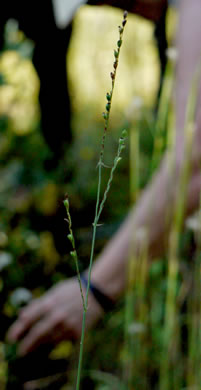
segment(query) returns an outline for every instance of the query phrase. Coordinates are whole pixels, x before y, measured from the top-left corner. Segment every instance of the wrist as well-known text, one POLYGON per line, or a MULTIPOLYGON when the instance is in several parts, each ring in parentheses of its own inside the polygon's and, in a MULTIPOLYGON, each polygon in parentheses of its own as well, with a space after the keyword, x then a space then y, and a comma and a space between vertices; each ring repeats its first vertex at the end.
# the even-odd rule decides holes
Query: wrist
POLYGON ((96 284, 90 280, 88 283, 88 275, 84 274, 81 274, 81 281, 85 288, 87 288, 89 284, 89 290, 95 299, 98 304, 100 305, 104 312, 108 312, 113 310, 114 308, 115 303, 113 299, 112 299, 108 296, 99 288, 98 288, 96 284))
MULTIPOLYGON (((102 262, 98 260, 94 265, 91 274, 91 280, 94 285, 99 289, 115 303, 121 294, 123 290, 124 292, 125 283, 123 275, 116 270, 113 269, 113 271, 111 274, 105 265, 100 263, 102 262)), ((88 275, 88 270, 85 274, 86 278, 88 275)))

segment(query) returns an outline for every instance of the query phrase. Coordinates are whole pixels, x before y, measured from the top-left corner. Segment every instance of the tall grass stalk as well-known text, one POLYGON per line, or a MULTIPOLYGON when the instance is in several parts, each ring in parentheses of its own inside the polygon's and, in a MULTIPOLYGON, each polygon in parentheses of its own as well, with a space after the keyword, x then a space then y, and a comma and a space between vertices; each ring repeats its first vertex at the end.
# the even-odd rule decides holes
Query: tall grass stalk
POLYGON ((140 158, 139 153, 139 130, 137 126, 135 127, 131 127, 130 132, 130 172, 132 172, 130 175, 130 195, 131 203, 135 203, 138 197, 139 193, 139 162, 140 158))
POLYGON ((70 212, 69 207, 69 201, 67 197, 64 201, 64 205, 66 209, 68 226, 69 226, 69 232, 70 232, 67 237, 71 243, 72 247, 73 250, 70 253, 72 257, 75 262, 76 267, 76 271, 78 279, 81 295, 82 300, 83 308, 85 308, 85 301, 83 292, 81 279, 80 272, 79 268, 78 257, 76 249, 74 236, 72 228, 72 224, 70 212))
MULTIPOLYGON (((114 57, 113 70, 110 74, 112 82, 112 86, 110 92, 106 94, 107 103, 106 104, 106 110, 103 114, 104 122, 104 130, 102 139, 100 155, 98 163, 98 178, 97 195, 95 211, 95 215, 93 225, 93 230, 91 250, 89 266, 88 271, 88 281, 87 285, 85 298, 83 302, 83 315, 80 348, 78 367, 77 373, 76 390, 80 389, 81 374, 83 355, 85 330, 88 301, 90 286, 91 272, 93 263, 96 234, 97 229, 100 216, 104 206, 112 181, 114 172, 117 166, 121 159, 121 154, 125 146, 126 131, 124 130, 120 139, 119 140, 118 150, 112 166, 109 178, 103 197, 102 202, 100 199, 101 190, 102 172, 102 168, 105 167, 104 160, 104 154, 105 140, 108 128, 113 94, 115 83, 119 59, 120 51, 122 45, 122 41, 124 29, 127 21, 127 11, 125 11, 123 15, 123 20, 121 26, 119 26, 119 38, 117 42, 117 47, 114 51, 114 57)), ((73 252, 76 262, 77 260, 77 255, 74 249, 73 252)), ((78 268, 78 278, 80 284, 79 270, 78 268)), ((72 232, 69 225, 70 234, 72 237, 72 232)), ((81 291, 81 295, 83 296, 81 285, 80 287, 81 291)), ((74 239, 70 241, 74 244, 74 239)))
POLYGON ((192 292, 188 300, 188 315, 187 319, 188 329, 188 351, 187 374, 187 387, 190 389, 199 390, 201 382, 201 299, 200 301, 201 281, 201 246, 199 246, 199 254, 197 250, 197 252, 194 260, 195 262, 194 267, 192 292))
POLYGON ((141 387, 145 389, 148 385, 147 364, 147 352, 146 339, 147 335, 148 315, 147 291, 148 285, 148 236, 145 228, 141 233, 142 237, 143 245, 140 252, 138 272, 134 289, 136 295, 135 314, 134 325, 135 321, 138 326, 138 330, 135 335, 135 340, 134 345, 135 353, 136 357, 133 363, 133 370, 132 375, 136 382, 136 387, 140 383, 141 387))
POLYGON ((159 104, 155 123, 154 142, 153 151, 151 165, 150 164, 151 170, 150 174, 152 175, 155 170, 159 164, 165 148, 167 141, 167 136, 168 132, 166 132, 168 117, 170 110, 171 98, 174 76, 173 78, 174 68, 174 56, 176 56, 176 49, 168 49, 174 52, 172 56, 170 53, 166 68, 163 80, 163 84, 159 104))
POLYGON ((176 361, 175 350, 179 348, 179 325, 178 318, 177 295, 179 264, 179 242, 184 220, 186 202, 188 186, 191 168, 191 162, 192 148, 195 130, 195 114, 198 91, 197 90, 199 72, 196 72, 192 85, 188 101, 185 126, 184 131, 185 148, 184 153, 185 159, 180 174, 175 203, 175 208, 172 225, 169 237, 168 268, 167 291, 165 310, 164 337, 163 353, 161 358, 160 379, 160 390, 179 390, 182 385, 182 376, 178 366, 179 362, 176 361), (177 369, 178 375, 176 376, 174 368, 171 369, 172 358, 173 354, 175 363, 177 362, 177 369), (171 372, 172 384, 170 378, 170 374, 171 372))
MULTIPOLYGON (((123 378, 125 385, 129 390, 132 384, 133 373, 132 375, 133 365, 133 356, 134 346, 132 333, 131 328, 134 318, 134 293, 135 277, 138 273, 137 268, 139 264, 138 260, 134 254, 135 252, 134 250, 135 244, 133 239, 130 249, 129 255, 127 283, 127 287, 125 299, 125 308, 124 331, 124 349, 123 372, 123 378)), ((139 194, 139 179, 140 175, 139 172, 140 167, 139 128, 138 118, 129 118, 130 130, 130 153, 129 157, 130 165, 130 201, 131 205, 136 202, 139 194)), ((132 110, 132 104, 131 107, 132 110)))
MULTIPOLYGON (((139 134, 139 124, 138 117, 135 121, 135 117, 132 121, 131 119, 129 136, 130 144, 130 152, 129 156, 130 170, 129 168, 130 174, 129 180, 130 184, 130 201, 132 206, 137 200, 139 195, 140 185, 140 155, 139 134)), ((139 115, 139 113, 136 114, 139 115)))
MULTIPOLYGON (((141 342, 143 339, 146 329, 147 312, 146 297, 145 295, 146 291, 148 276, 148 237, 145 229, 142 229, 136 233, 136 237, 131 244, 128 266, 128 281, 126 294, 125 309, 124 336, 124 355, 123 378, 127 389, 132 389, 133 383, 136 382, 142 372, 140 368, 141 364, 144 365, 144 354, 141 349, 141 342), (138 252, 136 252, 136 240, 144 243, 139 248, 138 252)), ((145 370, 143 370, 143 381, 146 382, 145 374, 145 370)))
MULTIPOLYGON (((146 331, 147 314, 148 310, 145 293, 148 280, 148 241, 149 233, 146 227, 135 233, 130 247, 127 274, 127 286, 125 302, 124 342, 124 354, 123 377, 128 389, 132 388, 132 383, 139 385, 138 381, 142 384, 142 379, 139 379, 140 375, 143 375, 145 385, 146 379, 144 374, 146 370, 145 364, 146 358, 146 349, 142 344, 146 331), (145 330, 141 332, 132 332, 135 322, 138 327, 145 330), (139 251, 139 235, 143 235, 145 239, 141 240, 141 245, 139 251)), ((130 132, 130 198, 131 204, 135 203, 138 198, 140 190, 140 159, 139 130, 140 120, 138 122, 139 112, 137 112, 133 121, 131 121, 130 132)), ((163 120, 163 129, 167 118, 167 113, 162 110, 163 105, 160 102, 160 113, 158 117, 157 134, 159 130, 159 121, 161 130, 163 120)), ((171 88, 169 87, 167 95, 167 85, 172 84, 169 79, 162 91, 163 101, 169 98, 171 88)), ((150 213, 152 213, 152 206, 155 200, 153 195, 150 204, 150 213)), ((151 159, 155 159, 158 152, 155 144, 154 157, 151 159)))
MULTIPOLYGON (((144 373, 140 369, 140 364, 146 370, 144 363, 146 360, 145 356, 146 352, 144 346, 142 347, 143 334, 135 334, 130 331, 134 322, 134 318, 137 323, 145 326, 147 319, 147 311, 148 311, 145 293, 148 281, 148 241, 149 233, 146 228, 143 232, 145 237, 139 253, 138 248, 137 238, 133 237, 129 253, 127 287, 125 305, 125 314, 124 333, 125 347, 123 373, 124 380, 128 388, 132 388, 132 380, 139 378, 140 372, 144 377, 144 373), (135 311, 135 307, 138 307, 138 312, 135 311)), ((154 148, 151 165, 152 172, 159 161, 159 155, 161 155, 165 145, 164 137, 165 137, 164 129, 168 118, 168 127, 172 131, 168 131, 167 144, 169 150, 172 144, 172 135, 173 115, 172 113, 170 122, 168 115, 168 110, 171 104, 172 81, 173 75, 173 63, 169 61, 165 76, 161 99, 159 105, 159 111, 157 116, 154 148), (160 149, 158 144, 156 137, 160 137, 160 149)), ((140 189, 140 157, 139 134, 139 124, 136 117, 131 123, 130 134, 130 199, 132 204, 137 201, 140 189)), ((152 206, 155 201, 154 193, 150 203, 150 215, 152 212, 152 206)), ((138 235, 139 232, 134 233, 138 235)))
POLYGON ((200 197, 200 204, 198 216, 198 222, 197 231, 195 231, 196 251, 193 267, 194 267, 192 293, 189 297, 188 302, 188 315, 187 320, 189 332, 188 343, 188 352, 187 375, 187 387, 196 389, 194 390, 199 390, 201 382, 201 303, 200 299, 201 283, 201 195, 200 197))
POLYGON ((127 286, 125 302, 125 308, 124 331, 124 349, 123 372, 123 380, 127 389, 131 389, 133 376, 133 371, 132 373, 133 366, 133 362, 135 358, 134 347, 134 341, 131 329, 134 319, 134 308, 135 298, 134 287, 136 279, 138 264, 138 257, 134 255, 134 251, 132 251, 133 246, 129 249, 131 249, 129 257, 128 268, 127 286))
POLYGON ((136 257, 131 253, 129 257, 128 270, 128 276, 127 280, 128 280, 126 293, 125 304, 125 308, 124 331, 124 345, 123 376, 123 380, 127 388, 130 389, 132 385, 132 381, 133 375, 132 376, 133 358, 134 358, 133 353, 134 349, 133 338, 130 331, 134 318, 134 308, 135 296, 133 287, 135 282, 135 276, 137 273, 137 266, 138 262, 136 257))

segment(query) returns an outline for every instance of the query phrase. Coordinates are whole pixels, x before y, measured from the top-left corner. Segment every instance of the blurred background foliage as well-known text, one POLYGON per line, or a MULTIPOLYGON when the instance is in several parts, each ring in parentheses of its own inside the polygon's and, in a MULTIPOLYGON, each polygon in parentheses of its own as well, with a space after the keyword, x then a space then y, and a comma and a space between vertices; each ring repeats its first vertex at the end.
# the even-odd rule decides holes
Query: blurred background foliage
MULTIPOLYGON (((5 344, 5 333, 16 317, 18 309, 33 297, 38 297, 55 283, 75 274, 75 268, 69 254, 69 245, 66 237, 68 228, 64 221, 65 214, 62 202, 66 192, 69 196, 72 217, 81 269, 87 267, 89 255, 91 234, 91 225, 94 215, 97 178, 96 167, 99 155, 100 139, 103 126, 102 112, 105 105, 105 94, 110 87, 110 72, 112 68, 113 52, 118 35, 117 27, 121 18, 121 11, 105 7, 94 8, 85 6, 78 12, 73 25, 73 35, 67 58, 67 64, 72 106, 72 127, 75 138, 56 168, 47 171, 46 162, 51 156, 40 131, 40 111, 38 102, 39 80, 31 61, 34 45, 24 35, 14 20, 8 22, 5 31, 5 48, 0 57, 0 257, 0 308, 1 312, 0 345, 0 390, 6 388, 7 369, 13 389, 17 389, 16 367, 12 370, 12 363, 15 359, 15 348, 5 344)), ((143 188, 149 178, 154 129, 154 110, 159 80, 159 63, 153 35, 153 24, 133 15, 129 15, 129 21, 125 32, 112 109, 111 124, 106 147, 106 163, 111 166, 121 130, 128 122, 129 113, 132 109, 137 118, 140 131, 140 187, 143 188)), ((106 326, 98 326, 87 339, 84 365, 86 377, 82 388, 102 390, 111 389, 111 381, 114 375, 118 375, 122 362, 123 325, 124 319, 120 303, 116 311, 105 318, 106 326), (110 372, 102 384, 97 370, 110 372)), ((103 225, 98 232, 96 254, 100 251, 104 244, 117 228, 129 209, 129 153, 127 148, 112 185, 112 189, 102 216, 103 225)), ((55 374, 51 379, 44 363, 44 371, 41 375, 48 378, 42 385, 32 383, 27 389, 72 389, 76 367, 77 349, 70 341, 65 341, 52 350, 49 356, 49 367, 52 367, 50 361, 64 370, 62 374, 55 374)), ((149 292, 155 302, 161 301, 161 305, 155 305, 155 320, 159 324, 161 320, 165 286, 164 273, 164 265, 162 261, 153 266, 150 277, 149 292)), ((160 332, 156 330, 152 351, 153 358, 150 369, 153 375, 159 358, 157 348, 160 344, 161 338, 160 332)), ((174 34, 176 14, 170 9, 167 17, 169 42, 174 34)), ((109 172, 105 170, 103 180, 105 184, 109 172)), ((185 239, 186 254, 189 240, 185 239)), ((138 327, 132 332, 139 332, 138 327)))

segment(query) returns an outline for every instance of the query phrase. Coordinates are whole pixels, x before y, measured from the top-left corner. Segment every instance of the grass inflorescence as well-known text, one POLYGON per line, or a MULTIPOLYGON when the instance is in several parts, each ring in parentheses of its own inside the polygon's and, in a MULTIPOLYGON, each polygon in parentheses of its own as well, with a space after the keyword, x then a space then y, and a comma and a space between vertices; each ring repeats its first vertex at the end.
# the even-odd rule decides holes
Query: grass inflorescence
POLYGON ((64 202, 67 214, 70 234, 69 233, 68 238, 71 242, 73 249, 71 254, 75 261, 78 278, 83 305, 83 316, 79 358, 77 374, 76 390, 79 390, 80 386, 83 354, 85 330, 86 317, 88 302, 92 266, 94 257, 94 251, 97 227, 106 199, 112 183, 114 172, 116 169, 118 164, 121 160, 121 154, 125 147, 125 142, 127 134, 126 130, 123 130, 118 144, 118 149, 111 169, 110 174, 103 197, 102 202, 100 199, 102 172, 102 168, 105 166, 104 161, 104 151, 106 134, 108 129, 111 107, 118 65, 121 46, 122 46, 122 41, 124 29, 127 21, 127 11, 124 11, 122 24, 118 27, 119 33, 119 38, 117 42, 117 46, 114 52, 114 57, 113 70, 110 74, 112 82, 111 91, 106 93, 106 100, 107 100, 105 108, 107 110, 103 113, 104 123, 104 129, 102 138, 100 154, 98 164, 98 178, 97 195, 95 213, 94 221, 92 225, 93 229, 90 260, 88 271, 88 281, 85 298, 84 298, 80 276, 77 253, 75 246, 74 236, 73 236, 71 219, 69 209, 69 202, 67 198, 64 202))

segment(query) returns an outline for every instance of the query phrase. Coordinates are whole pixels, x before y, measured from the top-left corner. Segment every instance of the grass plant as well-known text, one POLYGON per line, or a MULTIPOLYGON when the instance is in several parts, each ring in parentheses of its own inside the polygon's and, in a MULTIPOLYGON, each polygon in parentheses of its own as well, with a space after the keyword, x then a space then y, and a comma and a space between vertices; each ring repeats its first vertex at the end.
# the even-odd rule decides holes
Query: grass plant
POLYGON ((200 251, 201 249, 200 244, 197 247, 196 255, 195 255, 193 267, 193 279, 192 292, 189 297, 188 302, 187 323, 189 331, 188 349, 187 370, 187 378, 186 382, 187 384, 187 388, 192 389, 199 390, 200 385, 201 381, 201 335, 201 306, 200 302, 201 280, 201 260, 200 251))
POLYGON ((75 260, 83 305, 83 316, 81 337, 79 358, 77 374, 76 390, 80 390, 81 375, 83 355, 85 331, 86 318, 88 303, 88 299, 90 287, 91 272, 93 263, 96 234, 99 221, 112 182, 114 173, 121 158, 122 151, 125 147, 125 140, 128 133, 124 129, 119 140, 117 153, 110 171, 110 174, 102 200, 100 199, 102 175, 102 169, 106 166, 104 162, 104 158, 105 140, 108 129, 112 100, 114 89, 118 64, 124 29, 127 21, 127 11, 124 11, 122 24, 118 27, 119 31, 119 38, 117 42, 117 46, 114 52, 114 57, 113 70, 110 74, 112 82, 111 91, 106 94, 107 103, 105 109, 107 110, 103 113, 104 123, 104 130, 102 138, 100 156, 97 166, 98 170, 98 178, 97 195, 92 237, 91 252, 88 271, 88 281, 85 298, 84 299, 79 270, 77 253, 75 249, 75 243, 71 226, 71 221, 69 209, 69 203, 67 199, 64 202, 67 213, 70 233, 68 237, 72 244, 73 248, 72 255, 75 260))
MULTIPOLYGON (((156 364, 155 369, 159 376, 158 390, 183 390, 184 383, 188 383, 189 389, 199 389, 201 353, 200 348, 200 281, 200 257, 197 253, 193 282, 195 290, 189 299, 188 330, 189 337, 188 380, 186 380, 186 364, 181 345, 182 339, 182 323, 183 319, 178 301, 180 266, 179 250, 185 216, 188 185, 191 171, 191 159, 195 128, 195 112, 198 93, 197 88, 200 73, 198 69, 193 79, 192 86, 188 102, 184 132, 185 144, 185 160, 180 170, 173 212, 170 207, 163 223, 171 225, 169 234, 168 253, 168 269, 166 279, 166 296, 165 301, 158 298, 158 304, 165 313, 164 321, 154 319, 155 314, 151 312, 154 304, 149 305, 149 300, 147 296, 149 286, 148 257, 147 246, 148 248, 149 232, 145 230, 144 243, 136 255, 136 244, 134 238, 131 245, 128 269, 128 285, 126 295, 125 320, 124 329, 125 338, 124 370, 124 380, 128 389, 137 388, 148 390, 152 388, 152 379, 147 377, 150 370, 149 353, 158 347, 156 345, 150 349, 148 338, 153 337, 153 332, 162 336, 158 348, 160 358, 154 357, 156 364), (142 326, 142 331, 133 331, 137 324, 142 326), (157 329, 152 325, 150 330, 147 325, 152 321, 156 324, 157 329)), ((165 147, 167 148, 168 167, 170 176, 174 176, 176 167, 174 131, 175 127, 175 116, 171 104, 171 97, 173 81, 173 64, 169 61, 158 113, 156 124, 156 130, 150 176, 159 163, 165 147), (168 122, 168 133, 163 132, 168 122)), ((131 193, 137 194, 139 190, 139 164, 133 163, 134 156, 131 156, 131 193)), ((139 132, 135 130, 135 136, 131 135, 131 152, 135 152, 137 161, 139 161, 139 132)), ((150 202, 150 214, 152 211, 152 202, 150 202)))
POLYGON ((193 229, 196 245, 196 250, 192 265, 193 269, 192 274, 192 280, 191 287, 192 291, 188 298, 187 307, 187 325, 189 330, 188 345, 187 370, 186 377, 187 388, 192 389, 198 390, 200 386, 201 380, 201 369, 200 371, 201 363, 201 305, 200 301, 201 281, 201 218, 201 196, 200 201, 199 211, 197 215, 192 218, 196 222, 196 226, 193 229))
MULTIPOLYGON (((185 216, 187 195, 189 181, 191 168, 191 162, 192 148, 194 139, 196 106, 198 93, 198 84, 200 72, 199 67, 193 78, 192 87, 189 95, 186 113, 186 118, 184 132, 184 137, 185 147, 184 151, 185 159, 179 175, 179 179, 174 207, 174 211, 171 228, 169 236, 168 261, 167 290, 165 309, 165 314, 164 333, 163 338, 164 342, 163 347, 163 352, 161 362, 160 385, 160 390, 168 390, 172 389, 177 390, 182 388, 182 383, 183 377, 182 366, 180 356, 180 340, 179 311, 177 298, 178 290, 179 264, 179 245, 185 216), (177 370, 174 369, 176 363, 177 365, 177 370)), ((174 166, 175 156, 173 153, 173 168, 174 166)))

